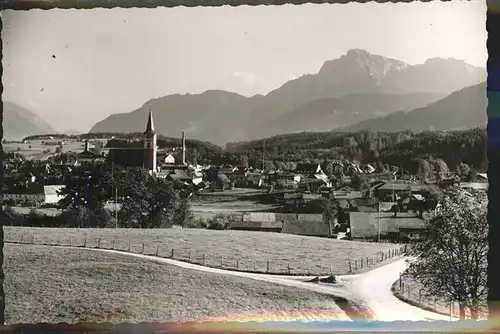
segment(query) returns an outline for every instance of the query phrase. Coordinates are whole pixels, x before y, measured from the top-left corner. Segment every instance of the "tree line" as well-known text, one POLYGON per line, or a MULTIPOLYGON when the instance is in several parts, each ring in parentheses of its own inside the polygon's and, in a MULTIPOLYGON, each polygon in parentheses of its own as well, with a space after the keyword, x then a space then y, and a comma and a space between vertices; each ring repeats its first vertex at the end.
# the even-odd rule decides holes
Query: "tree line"
POLYGON ((261 166, 262 162, 277 165, 289 162, 308 162, 321 163, 326 160, 354 160, 363 163, 374 163, 379 162, 384 165, 396 166, 413 174, 417 174, 422 160, 440 159, 446 163, 449 168, 454 170, 463 163, 478 171, 485 171, 487 167, 486 148, 486 131, 482 127, 464 131, 433 131, 414 133, 410 131, 388 132, 375 132, 365 131, 352 133, 334 132, 325 132, 317 133, 309 132, 281 135, 258 140, 228 144, 222 158, 228 163, 236 164, 245 161, 254 166, 261 166))

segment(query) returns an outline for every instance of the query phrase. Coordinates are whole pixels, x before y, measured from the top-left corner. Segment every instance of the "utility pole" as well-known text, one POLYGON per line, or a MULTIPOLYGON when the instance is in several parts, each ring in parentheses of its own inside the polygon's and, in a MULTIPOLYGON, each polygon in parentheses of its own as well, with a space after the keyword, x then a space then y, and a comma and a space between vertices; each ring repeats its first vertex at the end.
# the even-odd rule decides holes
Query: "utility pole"
POLYGON ((378 243, 380 243, 381 226, 380 225, 380 201, 377 202, 378 208, 378 236, 378 243))
POLYGON ((264 171, 265 167, 265 157, 264 159, 265 151, 265 139, 263 139, 263 145, 262 160, 262 171, 264 171))
POLYGON ((117 200, 118 196, 118 187, 115 187, 115 228, 118 228, 118 204, 117 200))

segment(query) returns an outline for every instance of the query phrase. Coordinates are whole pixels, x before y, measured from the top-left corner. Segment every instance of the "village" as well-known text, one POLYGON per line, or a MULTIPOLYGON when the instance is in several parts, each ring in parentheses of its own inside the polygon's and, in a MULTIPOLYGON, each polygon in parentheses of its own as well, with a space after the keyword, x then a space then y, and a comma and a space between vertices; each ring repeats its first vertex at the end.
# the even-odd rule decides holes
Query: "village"
MULTIPOLYGON (((113 170, 117 165, 147 168, 152 175, 181 185, 190 192, 189 199, 191 209, 197 219, 210 219, 217 215, 226 217, 228 229, 277 232, 352 240, 407 242, 420 239, 424 213, 438 207, 441 190, 452 187, 487 191, 488 181, 485 173, 476 173, 475 182, 465 182, 455 173, 450 171, 444 175, 423 180, 390 166, 382 166, 383 171, 376 168, 380 163, 364 164, 354 161, 333 161, 326 164, 297 162, 293 170, 265 169, 264 159, 261 166, 203 165, 188 163, 186 155, 185 133, 182 133, 181 146, 167 149, 158 148, 152 112, 150 112, 143 138, 132 139, 143 147, 109 147, 107 139, 58 139, 53 136, 42 136, 34 140, 25 140, 20 143, 3 143, 8 147, 18 147, 8 152, 5 167, 4 204, 25 213, 32 209, 57 212, 62 189, 69 180, 81 177, 81 172, 100 164, 111 164, 113 170), (22 147, 39 147, 38 153, 25 156, 21 155, 22 147)), ((114 189, 106 207, 112 212, 118 211, 123 198, 120 189, 114 189)))

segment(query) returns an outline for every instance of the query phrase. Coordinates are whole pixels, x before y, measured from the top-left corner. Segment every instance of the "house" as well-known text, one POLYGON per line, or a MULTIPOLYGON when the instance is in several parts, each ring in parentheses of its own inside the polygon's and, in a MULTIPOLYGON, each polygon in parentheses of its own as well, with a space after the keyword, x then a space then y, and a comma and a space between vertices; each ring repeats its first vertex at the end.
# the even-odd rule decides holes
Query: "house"
POLYGON ((320 188, 332 186, 331 185, 327 175, 323 171, 320 164, 298 164, 295 173, 301 175, 299 183, 299 188, 305 191, 318 192, 320 188))
POLYGON ((247 173, 246 179, 248 183, 251 187, 259 187, 263 185, 264 183, 264 181, 262 177, 262 173, 259 171, 252 171, 247 173))
POLYGON ((396 217, 390 213, 349 212, 349 221, 350 235, 352 240, 377 240, 380 231, 380 240, 387 240, 403 242, 421 238, 423 230, 425 227, 424 220, 413 214, 400 214, 396 217))
POLYGON ((477 173, 477 181, 480 182, 488 182, 488 177, 487 173, 477 173))
POLYGON ((238 167, 234 167, 230 165, 223 165, 218 168, 218 172, 223 174, 230 175, 237 170, 238 170, 238 167))
POLYGON ((84 151, 78 154, 77 153, 76 160, 77 158, 78 162, 89 163, 96 162, 94 161, 102 156, 100 156, 90 151, 89 141, 86 141, 85 144, 84 151))
POLYGON ((364 170, 365 173, 371 174, 375 172, 376 170, 372 165, 368 164, 366 165, 365 165, 363 170, 364 170))
POLYGON ((460 182, 460 188, 463 189, 481 191, 487 191, 488 189, 489 183, 487 182, 460 182))
POLYGON ((61 185, 47 185, 45 186, 44 187, 44 203, 47 204, 56 204, 64 197, 60 195, 59 196, 59 192, 65 187, 61 185))
POLYGON ((401 204, 405 210, 405 211, 409 210, 414 211, 421 209, 424 205, 425 199, 421 194, 411 193, 403 198, 401 201, 401 204))
POLYGON ((172 154, 168 154, 166 155, 159 161, 165 164, 175 164, 176 161, 174 156, 172 154))
POLYGON ((35 185, 28 188, 22 189, 17 189, 17 191, 3 194, 3 198, 4 202, 11 201, 15 204, 22 203, 29 205, 53 204, 57 204, 62 197, 57 193, 65 186, 57 185, 47 185, 43 186, 35 185))
POLYGON ((425 192, 426 186, 422 185, 398 182, 390 182, 392 183, 387 183, 379 187, 376 191, 376 195, 379 200, 387 202, 389 201, 394 202, 399 198, 401 198, 413 193, 421 194, 425 192))
POLYGON ((324 174, 320 164, 298 164, 295 170, 295 173, 304 175, 317 174, 323 173, 324 174))
MULTIPOLYGON (((178 169, 171 171, 165 176, 166 180, 172 181, 176 181, 181 182, 185 184, 192 184, 193 182, 193 177, 188 174, 185 170, 181 170, 178 169)), ((197 179, 198 183, 202 181, 197 179)))

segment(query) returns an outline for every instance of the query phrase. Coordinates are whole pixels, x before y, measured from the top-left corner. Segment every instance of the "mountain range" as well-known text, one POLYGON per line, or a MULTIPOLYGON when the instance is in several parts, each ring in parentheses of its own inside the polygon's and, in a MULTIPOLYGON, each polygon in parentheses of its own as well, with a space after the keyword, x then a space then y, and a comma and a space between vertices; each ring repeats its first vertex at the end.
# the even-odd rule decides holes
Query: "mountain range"
POLYGON ((19 140, 27 136, 45 134, 53 134, 57 132, 45 121, 38 116, 33 112, 12 102, 4 101, 3 104, 3 138, 9 140, 19 140))
MULTIPOLYGON (((257 95, 250 97, 219 90, 210 90, 200 94, 171 95, 150 100, 135 111, 112 115, 94 125, 89 132, 132 132, 143 131, 149 108, 153 110, 156 128, 159 133, 169 136, 179 136, 183 129, 190 138, 206 140, 218 144, 236 141, 248 140, 285 133, 307 131, 327 131, 352 126, 360 122, 429 106, 466 87, 482 83, 486 80, 486 69, 472 66, 461 60, 434 58, 417 65, 410 65, 398 60, 372 54, 364 50, 354 49, 336 59, 325 62, 316 74, 307 74, 286 83, 266 95, 257 95)), ((469 119, 461 117, 455 127, 469 127, 469 119)), ((437 115, 430 115, 421 121, 430 124, 437 115)))

